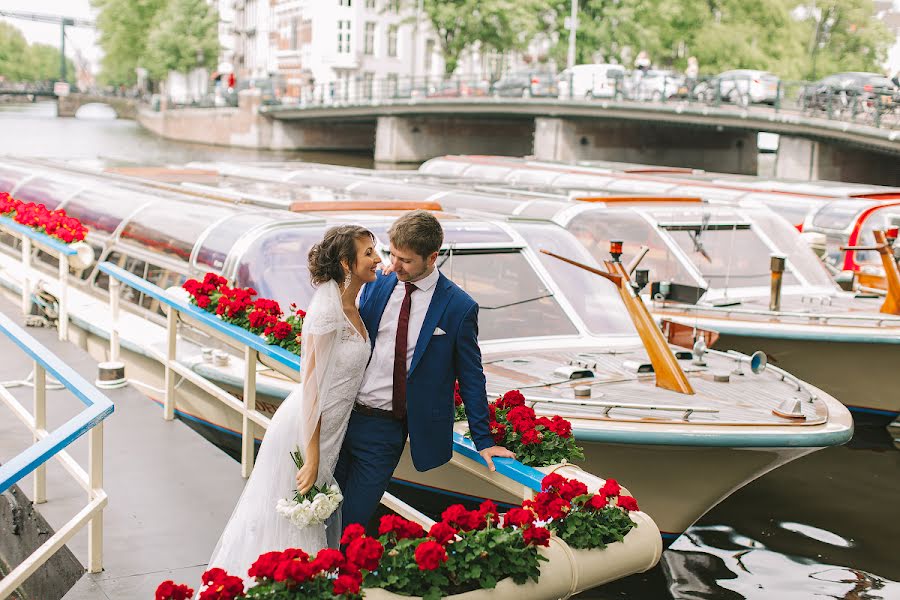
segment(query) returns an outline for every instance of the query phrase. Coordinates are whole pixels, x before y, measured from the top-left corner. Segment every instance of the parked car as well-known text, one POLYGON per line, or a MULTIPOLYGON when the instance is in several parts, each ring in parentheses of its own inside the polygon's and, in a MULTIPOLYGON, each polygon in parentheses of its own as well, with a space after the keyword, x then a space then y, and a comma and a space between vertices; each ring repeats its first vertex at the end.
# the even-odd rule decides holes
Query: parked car
POLYGON ((250 78, 238 80, 235 87, 226 91, 223 95, 226 104, 232 106, 238 106, 238 92, 248 89, 259 89, 261 96, 261 103, 265 105, 272 105, 279 104, 280 100, 276 92, 275 81, 270 78, 250 78))
POLYGON ((624 66, 617 64, 585 64, 574 66, 561 72, 557 79, 558 97, 562 99, 620 98, 624 96, 624 83, 626 72, 624 66))
POLYGON ((628 97, 635 100, 643 100, 660 101, 664 98, 668 99, 678 95, 684 86, 684 76, 672 71, 652 69, 641 75, 636 70, 628 97))
POLYGON ((718 100, 725 101, 744 106, 753 103, 775 104, 779 95, 780 81, 777 75, 764 71, 743 69, 727 71, 720 74, 705 82, 700 83, 694 90, 694 95, 703 102, 712 102, 718 100))
POLYGON ((856 109, 858 111, 874 108, 877 102, 882 109, 891 106, 897 93, 897 88, 890 79, 877 73, 857 72, 845 72, 828 76, 804 87, 801 93, 800 104, 806 110, 839 111, 856 109))
POLYGON ((557 96, 556 74, 548 70, 519 70, 506 75, 494 83, 492 87, 492 93, 496 96, 523 97, 523 98, 543 96, 557 96))
POLYGON ((465 81, 457 79, 453 79, 442 82, 426 95, 430 98, 467 97, 480 97, 487 96, 490 87, 487 81, 465 81))

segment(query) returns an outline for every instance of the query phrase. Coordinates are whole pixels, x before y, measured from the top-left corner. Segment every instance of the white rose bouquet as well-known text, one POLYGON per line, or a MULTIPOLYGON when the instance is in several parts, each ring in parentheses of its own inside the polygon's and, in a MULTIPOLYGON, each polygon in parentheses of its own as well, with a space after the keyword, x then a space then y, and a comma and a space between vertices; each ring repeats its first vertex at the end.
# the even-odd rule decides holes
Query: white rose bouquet
MULTIPOLYGON (((339 489, 336 485, 315 485, 303 495, 294 489, 293 498, 280 498, 276 504, 276 512, 288 519, 299 528, 320 524, 324 523, 338 508, 343 499, 339 489)), ((292 459, 298 470, 303 466, 303 460, 299 449, 290 453, 292 459)))

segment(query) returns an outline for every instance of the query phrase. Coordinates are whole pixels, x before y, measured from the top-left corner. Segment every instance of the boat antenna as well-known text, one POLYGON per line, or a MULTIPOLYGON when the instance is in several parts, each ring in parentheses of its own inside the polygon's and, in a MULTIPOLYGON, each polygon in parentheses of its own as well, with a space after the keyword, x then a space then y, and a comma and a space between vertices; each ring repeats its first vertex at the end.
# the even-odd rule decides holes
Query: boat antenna
POLYGON ((625 266, 619 261, 623 245, 621 241, 610 241, 610 252, 612 260, 604 261, 606 272, 540 248, 540 252, 604 278, 615 284, 621 299, 640 337, 654 370, 657 387, 688 395, 695 393, 685 374, 671 350, 666 339, 641 299, 639 286, 632 282, 625 266))

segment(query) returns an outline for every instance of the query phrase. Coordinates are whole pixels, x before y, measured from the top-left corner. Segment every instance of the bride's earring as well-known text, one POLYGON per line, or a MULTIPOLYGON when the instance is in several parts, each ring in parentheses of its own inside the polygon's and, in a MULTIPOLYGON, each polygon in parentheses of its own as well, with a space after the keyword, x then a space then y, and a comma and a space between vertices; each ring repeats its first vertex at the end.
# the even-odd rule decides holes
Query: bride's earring
POLYGON ((351 275, 349 271, 346 274, 343 284, 343 290, 349 289, 348 288, 351 283, 351 275))

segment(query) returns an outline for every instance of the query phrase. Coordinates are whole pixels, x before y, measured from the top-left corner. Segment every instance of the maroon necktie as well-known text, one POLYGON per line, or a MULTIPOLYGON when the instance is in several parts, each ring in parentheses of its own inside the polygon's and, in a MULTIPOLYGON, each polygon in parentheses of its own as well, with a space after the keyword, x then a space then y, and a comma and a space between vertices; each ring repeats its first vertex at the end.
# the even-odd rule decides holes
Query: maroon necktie
POLYGON ((411 298, 412 292, 417 289, 413 283, 405 282, 405 295, 402 302, 398 321, 395 345, 393 379, 393 391, 392 410, 394 418, 399 420, 406 419, 406 391, 407 369, 408 329, 410 316, 411 298))

